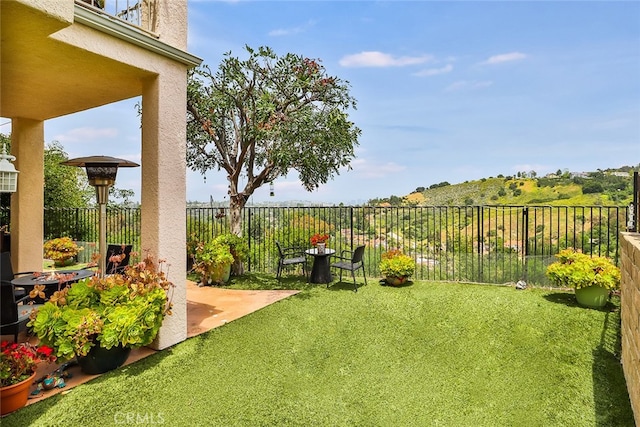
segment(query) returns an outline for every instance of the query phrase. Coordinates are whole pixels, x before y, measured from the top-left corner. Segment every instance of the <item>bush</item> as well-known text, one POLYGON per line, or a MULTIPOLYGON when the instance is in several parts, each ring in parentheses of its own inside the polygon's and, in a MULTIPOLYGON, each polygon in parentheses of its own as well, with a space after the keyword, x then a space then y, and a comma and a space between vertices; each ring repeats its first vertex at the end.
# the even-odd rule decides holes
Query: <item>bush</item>
POLYGON ((83 248, 78 246, 70 237, 61 237, 46 241, 43 247, 44 251, 44 258, 52 260, 57 264, 59 264, 76 257, 83 248))
POLYGON ((567 249, 556 254, 557 261, 548 266, 546 272, 547 277, 555 284, 562 287, 570 287, 577 289, 593 286, 598 286, 608 289, 613 290, 618 288, 620 283, 620 271, 608 258, 602 257, 591 257, 583 253, 577 252, 572 249, 567 249))
POLYGON ((382 254, 381 261, 379 267, 381 274, 386 277, 411 277, 415 271, 415 261, 409 256, 403 253, 399 250, 391 250, 382 254))

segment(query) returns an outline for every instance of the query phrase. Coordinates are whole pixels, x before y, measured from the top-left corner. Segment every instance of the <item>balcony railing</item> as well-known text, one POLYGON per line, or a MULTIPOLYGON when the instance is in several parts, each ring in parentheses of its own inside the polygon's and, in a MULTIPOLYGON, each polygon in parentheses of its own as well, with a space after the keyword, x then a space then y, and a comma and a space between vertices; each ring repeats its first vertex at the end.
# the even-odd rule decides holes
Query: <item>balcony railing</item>
POLYGON ((155 13, 156 5, 156 0, 76 0, 76 4, 89 7, 93 10, 136 26, 150 32, 154 32, 155 13))

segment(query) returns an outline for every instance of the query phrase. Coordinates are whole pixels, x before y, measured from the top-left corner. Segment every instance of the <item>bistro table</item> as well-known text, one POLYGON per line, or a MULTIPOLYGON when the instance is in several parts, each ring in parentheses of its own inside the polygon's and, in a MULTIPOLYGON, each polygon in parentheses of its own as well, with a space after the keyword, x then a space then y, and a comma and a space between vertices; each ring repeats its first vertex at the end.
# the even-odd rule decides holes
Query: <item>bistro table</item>
MULTIPOLYGON (((95 271, 84 269, 79 270, 49 271, 36 273, 29 275, 25 275, 14 279, 10 282, 16 287, 25 288, 29 293, 35 285, 44 285, 45 300, 49 299, 55 291, 60 290, 73 283, 92 276, 96 274, 95 271)), ((40 300, 38 297, 36 300, 40 300)))
POLYGON ((336 253, 336 250, 325 248, 324 253, 319 253, 317 248, 305 250, 306 254, 314 257, 310 278, 310 282, 313 283, 323 284, 330 283, 332 279, 329 260, 330 256, 336 253))

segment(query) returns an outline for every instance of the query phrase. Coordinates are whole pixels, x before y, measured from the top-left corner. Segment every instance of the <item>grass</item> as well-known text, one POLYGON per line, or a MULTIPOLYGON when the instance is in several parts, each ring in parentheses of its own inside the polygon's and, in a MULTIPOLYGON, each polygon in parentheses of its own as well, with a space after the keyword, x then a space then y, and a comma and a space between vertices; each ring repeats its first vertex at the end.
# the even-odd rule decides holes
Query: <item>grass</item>
POLYGON ((633 426, 633 418, 619 359, 619 313, 616 299, 605 311, 577 308, 572 294, 536 289, 517 291, 509 287, 417 282, 401 288, 382 287, 372 280, 355 294, 347 282, 330 287, 314 286, 288 278, 281 282, 254 274, 229 286, 237 288, 300 288, 304 292, 142 360, 102 376, 67 393, 35 403, 2 420, 2 426, 53 425, 75 426, 154 423, 167 425, 278 426, 633 426))

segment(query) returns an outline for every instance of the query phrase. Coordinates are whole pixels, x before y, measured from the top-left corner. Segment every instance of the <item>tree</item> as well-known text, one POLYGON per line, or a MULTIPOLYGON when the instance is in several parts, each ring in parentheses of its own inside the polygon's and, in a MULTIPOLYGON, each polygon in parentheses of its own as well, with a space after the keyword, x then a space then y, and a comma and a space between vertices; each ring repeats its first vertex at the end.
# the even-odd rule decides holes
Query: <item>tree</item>
POLYGON ((61 165, 60 162, 68 160, 68 154, 64 151, 64 147, 57 141, 53 141, 45 147, 44 156, 44 178, 45 182, 44 191, 44 203, 45 207, 86 207, 93 194, 93 190, 89 185, 84 170, 80 168, 61 165))
POLYGON ((348 118, 347 110, 356 107, 356 101, 348 92, 348 82, 329 76, 319 61, 292 54, 279 57, 268 47, 261 47, 255 50, 246 45, 248 59, 241 60, 226 53, 215 75, 206 65, 190 71, 188 81, 187 106, 187 163, 190 168, 203 174, 212 169, 222 169, 227 174, 231 233, 241 236, 241 212, 252 193, 261 186, 287 174, 292 169, 296 170, 305 189, 311 192, 338 174, 341 167, 349 167, 361 131, 348 118))

